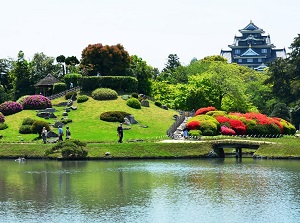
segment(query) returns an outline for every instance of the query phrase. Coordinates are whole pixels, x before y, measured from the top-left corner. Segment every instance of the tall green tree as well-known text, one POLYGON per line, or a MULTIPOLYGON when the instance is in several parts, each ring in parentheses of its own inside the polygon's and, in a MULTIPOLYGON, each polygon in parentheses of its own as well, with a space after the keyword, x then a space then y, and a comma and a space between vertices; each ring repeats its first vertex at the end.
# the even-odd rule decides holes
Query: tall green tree
POLYGON ((34 94, 35 90, 33 85, 31 84, 30 77, 30 73, 29 64, 27 60, 25 60, 23 51, 19 51, 17 60, 13 62, 13 66, 11 71, 11 75, 13 79, 13 86, 15 98, 16 100, 20 97, 25 95, 34 94))
POLYGON ((65 59, 66 59, 64 55, 59 55, 61 56, 57 56, 56 58, 57 64, 58 62, 61 66, 62 70, 62 73, 63 77, 66 73, 65 68, 65 59))
POLYGON ((112 46, 106 45, 104 46, 100 43, 96 44, 92 44, 88 45, 84 50, 83 48, 82 55, 80 64, 80 68, 83 74, 91 76, 99 75, 106 76, 124 76, 126 73, 126 69, 128 69, 130 65, 130 57, 128 53, 121 44, 113 45, 112 46))
POLYGON ((134 55, 132 56, 131 57, 131 61, 129 69, 127 70, 128 74, 129 75, 137 78, 138 82, 138 92, 143 94, 150 95, 151 93, 151 79, 155 74, 155 69, 150 66, 148 66, 146 62, 142 60, 143 59, 137 56, 138 55, 134 55))
POLYGON ((34 85, 35 84, 43 78, 47 76, 49 74, 51 74, 55 76, 59 76, 60 71, 60 67, 58 64, 54 64, 55 59, 54 57, 50 57, 46 55, 42 52, 43 53, 35 53, 32 59, 29 63, 30 73, 30 79, 31 85, 34 85))
POLYGON ((12 80, 10 75, 10 71, 12 68, 12 62, 14 62, 10 59, 0 59, 0 85, 2 85, 5 91, 6 92, 7 92, 13 88, 12 84, 12 80))
POLYGON ((76 65, 78 65, 80 63, 76 56, 72 56, 65 58, 66 69, 66 73, 77 73, 77 70, 76 65))

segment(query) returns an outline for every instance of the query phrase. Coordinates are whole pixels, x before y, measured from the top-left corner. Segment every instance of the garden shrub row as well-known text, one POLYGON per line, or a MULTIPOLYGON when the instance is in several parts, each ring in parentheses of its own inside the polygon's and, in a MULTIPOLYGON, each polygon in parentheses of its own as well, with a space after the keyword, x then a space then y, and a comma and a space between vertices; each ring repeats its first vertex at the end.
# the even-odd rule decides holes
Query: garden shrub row
POLYGON ((213 107, 209 107, 205 108, 201 108, 197 110, 194 117, 189 119, 187 123, 187 128, 190 130, 200 130, 202 135, 216 135, 220 134, 225 135, 264 135, 271 134, 284 134, 288 135, 296 133, 296 128, 292 124, 285 120, 280 118, 272 117, 267 117, 266 115, 252 112, 243 114, 244 113, 228 113, 224 111, 218 111, 213 107))
POLYGON ((136 78, 128 76, 93 76, 89 77, 82 77, 81 84, 82 91, 92 91, 98 88, 109 88, 117 91, 120 90, 127 92, 136 92, 137 90, 138 85, 138 81, 136 78))

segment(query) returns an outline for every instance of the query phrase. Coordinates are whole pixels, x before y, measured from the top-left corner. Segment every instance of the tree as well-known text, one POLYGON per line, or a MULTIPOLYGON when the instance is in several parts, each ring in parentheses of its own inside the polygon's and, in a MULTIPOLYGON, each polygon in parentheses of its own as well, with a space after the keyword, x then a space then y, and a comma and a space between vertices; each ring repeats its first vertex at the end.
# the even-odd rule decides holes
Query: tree
POLYGON ((163 72, 170 71, 170 72, 175 71, 175 69, 179 67, 180 65, 181 67, 181 64, 179 60, 179 56, 178 58, 177 54, 170 54, 168 57, 167 63, 165 65, 165 69, 164 67, 163 72))
POLYGON ((143 94, 150 95, 151 93, 151 77, 155 75, 155 71, 153 67, 146 65, 148 64, 136 55, 132 55, 134 56, 131 56, 131 60, 130 67, 127 71, 129 75, 137 78, 138 82, 138 92, 143 94))
POLYGON ((15 96, 15 100, 22 96, 32 94, 34 94, 35 90, 33 85, 31 84, 30 79, 30 74, 29 65, 28 61, 25 60, 23 51, 19 51, 17 61, 13 61, 13 66, 11 72, 11 74, 13 78, 13 87, 15 96))
POLYGON ((32 85, 36 84, 38 81, 45 77, 49 74, 51 74, 55 76, 58 76, 60 69, 59 65, 54 65, 55 58, 46 56, 44 53, 35 53, 32 60, 29 62, 30 74, 30 81, 32 85))
POLYGON ((65 58, 66 69, 66 73, 72 72, 70 73, 75 73, 77 72, 76 68, 76 64, 77 65, 80 63, 76 56, 73 56, 65 58))
POLYGON ((286 105, 285 103, 279 103, 274 106, 274 109, 270 115, 270 117, 276 117, 281 118, 290 122, 291 113, 289 109, 286 105))
POLYGON ((65 75, 65 67, 64 62, 65 64, 65 59, 66 59, 64 55, 61 55, 57 57, 56 58, 57 63, 61 64, 62 70, 62 75, 65 75))
POLYGON ((82 56, 80 66, 80 70, 81 68, 83 74, 91 76, 95 75, 112 76, 123 76, 126 74, 126 70, 130 65, 130 57, 128 53, 123 46, 119 44, 110 46, 108 45, 103 46, 100 42, 97 44, 91 44, 86 47, 82 52, 82 56))
POLYGON ((12 80, 10 75, 9 74, 9 73, 12 68, 12 60, 6 59, 0 59, 0 85, 2 85, 5 91, 6 92, 7 92, 13 88, 12 84, 12 80))

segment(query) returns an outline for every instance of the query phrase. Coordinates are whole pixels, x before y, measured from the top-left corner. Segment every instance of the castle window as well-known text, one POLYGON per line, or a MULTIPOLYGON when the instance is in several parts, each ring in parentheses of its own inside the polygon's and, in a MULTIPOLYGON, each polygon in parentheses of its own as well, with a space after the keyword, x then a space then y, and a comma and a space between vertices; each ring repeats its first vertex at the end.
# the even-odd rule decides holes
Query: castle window
POLYGON ((247 62, 253 62, 253 60, 254 59, 251 58, 247 59, 247 62))
POLYGON ((238 59, 238 62, 241 63, 242 63, 242 59, 238 59))
POLYGON ((258 58, 258 62, 260 62, 261 64, 262 60, 261 58, 260 58, 258 58))
POLYGON ((262 49, 261 52, 263 53, 267 53, 267 49, 262 49))
POLYGON ((240 49, 235 49, 235 54, 240 54, 240 49))

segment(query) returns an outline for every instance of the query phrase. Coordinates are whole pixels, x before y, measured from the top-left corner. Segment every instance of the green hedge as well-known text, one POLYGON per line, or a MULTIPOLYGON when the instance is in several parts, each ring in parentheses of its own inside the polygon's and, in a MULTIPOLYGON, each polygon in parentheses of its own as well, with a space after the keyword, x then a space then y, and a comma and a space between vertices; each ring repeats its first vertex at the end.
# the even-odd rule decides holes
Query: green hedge
POLYGON ((55 83, 53 86, 53 94, 56 94, 62 92, 66 90, 66 84, 62 82, 57 82, 59 83, 55 83))
POLYGON ((82 76, 81 74, 73 73, 68 73, 70 74, 66 74, 64 77, 64 80, 68 89, 70 88, 70 85, 72 82, 73 86, 74 87, 81 86, 82 76))
POLYGON ((109 88, 117 91, 121 90, 125 92, 136 92, 137 90, 138 85, 138 81, 136 78, 127 76, 92 76, 90 77, 83 77, 82 80, 81 86, 83 91, 92 91, 98 88, 109 88))

